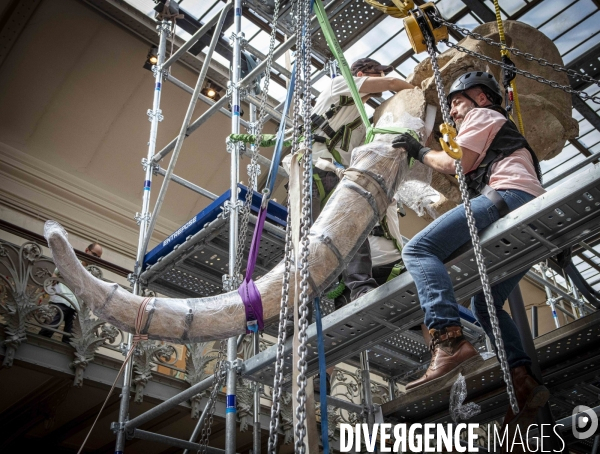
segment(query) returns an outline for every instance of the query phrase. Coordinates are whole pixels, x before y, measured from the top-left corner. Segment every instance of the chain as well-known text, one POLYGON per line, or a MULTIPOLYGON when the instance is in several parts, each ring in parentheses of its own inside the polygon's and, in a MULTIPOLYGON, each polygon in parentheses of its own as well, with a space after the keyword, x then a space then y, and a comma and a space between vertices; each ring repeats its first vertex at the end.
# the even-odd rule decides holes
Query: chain
POLYGON ((302 103, 303 129, 304 133, 303 168, 302 209, 300 267, 301 280, 300 285, 300 297, 298 338, 299 342, 298 351, 298 373, 297 380, 298 390, 296 398, 297 403, 296 414, 297 421, 295 430, 296 436, 295 452, 301 454, 306 453, 306 446, 304 440, 307 431, 306 426, 306 403, 307 337, 306 330, 308 326, 309 284, 309 235, 311 224, 312 148, 311 117, 310 68, 311 42, 311 36, 309 28, 311 7, 311 0, 302 0, 298 8, 300 12, 296 32, 300 42, 299 51, 302 70, 302 96, 296 98, 298 103, 302 103))
POLYGON ((201 433, 201 437, 199 442, 200 448, 198 452, 206 453, 209 438, 211 431, 218 393, 222 387, 225 376, 223 372, 225 361, 225 356, 226 340, 221 340, 220 346, 214 368, 214 385, 210 395, 208 405, 210 405, 207 417, 204 422, 201 433))
MULTIPOLYGON (((475 257, 490 318, 493 334, 495 338, 497 353, 507 388, 510 404, 514 414, 518 414, 519 410, 511 377, 509 368, 492 295, 486 267, 471 206, 461 161, 455 160, 456 173, 458 177, 460 190, 470 234, 473 245, 475 257)), ((431 62, 444 122, 450 124, 450 116, 437 58, 431 38, 428 34, 424 34, 431 59, 431 62)))
POLYGON ((480 34, 458 26, 444 19, 436 13, 432 13, 435 20, 448 27, 462 34, 484 42, 490 45, 509 51, 511 54, 523 57, 526 61, 535 61, 541 66, 547 66, 558 72, 563 72, 573 77, 577 78, 578 81, 582 80, 600 86, 600 81, 589 76, 555 63, 552 63, 542 58, 536 57, 533 54, 524 52, 516 48, 506 46, 499 42, 497 42, 480 34))
POLYGON ((467 49, 461 45, 455 44, 449 41, 442 41, 449 47, 457 49, 459 51, 480 59, 508 70, 512 71, 525 77, 561 90, 570 94, 575 94, 585 101, 590 100, 600 105, 600 96, 593 96, 583 91, 575 90, 568 86, 561 85, 556 82, 531 73, 529 72, 504 63, 500 61, 467 49))
POLYGON ((241 268, 245 245, 249 219, 252 203, 252 199, 255 188, 255 184, 258 180, 257 170, 261 172, 258 164, 259 145, 262 139, 262 131, 266 117, 266 104, 271 74, 271 70, 276 39, 277 25, 280 4, 280 0, 276 0, 274 8, 272 27, 266 63, 264 86, 262 90, 258 116, 258 120, 254 126, 254 133, 256 136, 255 146, 251 147, 251 162, 248 168, 248 176, 249 180, 248 189, 245 200, 245 204, 241 212, 240 230, 238 240, 237 254, 235 268, 235 276, 239 275, 241 268))
POLYGON ((284 357, 284 346, 286 339, 286 325, 288 310, 288 304, 290 275, 292 256, 292 249, 291 222, 290 207, 288 201, 288 211, 285 242, 284 265, 284 269, 278 335, 275 367, 274 372, 274 382, 272 392, 272 398, 271 415, 269 431, 268 454, 276 454, 279 418, 281 407, 281 383, 283 379, 284 357))
MULTIPOLYGON (((286 338, 286 325, 288 309, 291 268, 293 253, 291 222, 291 211, 290 200, 288 196, 288 213, 286 230, 284 268, 282 288, 278 337, 272 398, 271 416, 268 447, 268 454, 275 454, 277 447, 278 428, 281 405, 281 383, 283 379, 284 359, 284 346, 286 338)), ((297 154, 298 150, 300 107, 303 79, 298 76, 294 90, 294 99, 292 121, 292 154, 297 154)), ((296 19, 296 38, 297 58, 301 55, 302 41, 300 9, 299 4, 300 0, 296 0, 292 6, 293 10, 293 15, 296 19)), ((298 75, 305 67, 297 64, 298 75)))

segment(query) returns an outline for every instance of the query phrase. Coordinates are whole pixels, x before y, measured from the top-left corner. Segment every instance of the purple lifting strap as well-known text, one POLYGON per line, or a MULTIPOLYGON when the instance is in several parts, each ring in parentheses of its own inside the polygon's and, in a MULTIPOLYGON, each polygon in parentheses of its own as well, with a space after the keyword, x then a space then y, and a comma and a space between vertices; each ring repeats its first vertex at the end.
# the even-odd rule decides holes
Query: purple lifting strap
POLYGON ((261 296, 252 278, 257 258, 264 225, 267 213, 267 209, 261 207, 257 219, 257 223, 254 231, 247 264, 246 276, 238 290, 245 307, 247 324, 247 333, 253 332, 264 329, 263 309, 261 296))

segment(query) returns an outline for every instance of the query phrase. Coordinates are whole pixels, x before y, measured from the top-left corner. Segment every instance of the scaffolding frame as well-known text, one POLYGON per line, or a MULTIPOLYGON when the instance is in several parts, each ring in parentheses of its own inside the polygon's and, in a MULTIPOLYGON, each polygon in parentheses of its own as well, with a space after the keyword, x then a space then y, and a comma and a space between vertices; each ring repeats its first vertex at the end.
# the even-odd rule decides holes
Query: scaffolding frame
MULTIPOLYGON (((142 293, 140 277, 147 247, 170 180, 213 201, 217 195, 176 175, 173 170, 184 140, 217 112, 231 117, 231 133, 239 133, 241 126, 250 129, 254 124, 240 118, 241 103, 243 99, 250 103, 252 113, 261 101, 246 90, 266 67, 264 56, 246 44, 241 30, 242 0, 229 0, 220 12, 207 22, 172 55, 165 61, 167 39, 171 32, 168 21, 161 20, 157 27, 159 37, 158 62, 153 68, 154 78, 154 92, 152 108, 147 113, 151 123, 147 155, 142 161, 144 173, 144 187, 141 213, 136 213, 135 217, 140 227, 135 267, 131 279, 134 294, 142 293), (232 35, 233 58, 228 91, 230 98, 226 96, 215 102, 200 93, 226 15, 232 8, 234 12, 234 31, 232 35), (165 80, 192 95, 180 134, 157 153, 156 144, 158 125, 163 118, 160 106, 162 85, 165 80), (214 27, 213 35, 195 87, 191 87, 171 75, 167 70, 180 58, 204 35, 214 27), (240 65, 241 53, 244 47, 263 60, 242 79, 240 65), (150 212, 150 198, 153 175, 160 175, 164 177, 154 210, 150 212), (191 116, 197 99, 209 105, 209 109, 192 122, 191 116), (173 152, 168 168, 162 169, 159 162, 173 152), (225 108, 227 100, 231 98, 231 112, 225 108)), ((112 425, 116 437, 115 453, 123 453, 126 439, 137 438, 155 441, 186 449, 197 450, 200 446, 194 440, 211 404, 209 400, 189 441, 152 433, 139 429, 141 425, 214 385, 215 376, 211 376, 133 419, 128 420, 132 365, 132 359, 125 366, 118 421, 112 425)), ((236 449, 236 378, 240 374, 255 380, 253 454, 261 453, 260 423, 260 379, 253 375, 268 363, 267 353, 258 354, 258 335, 254 334, 252 341, 255 357, 241 365, 237 358, 238 338, 232 338, 227 341, 227 406, 225 418, 226 441, 225 450, 208 447, 206 452, 234 454, 236 449)), ((229 143, 226 150, 231 154, 230 177, 231 197, 226 206, 229 218, 229 255, 228 274, 222 277, 226 289, 235 289, 240 284, 234 274, 237 249, 238 218, 240 205, 237 199, 237 188, 241 155, 251 155, 250 151, 238 143, 229 143)), ((363 401, 361 405, 328 397, 328 404, 364 415, 369 423, 373 423, 376 409, 370 394, 369 352, 365 349, 361 354, 363 401)), ((274 49, 273 60, 278 59, 295 44, 295 35, 291 35, 274 49)), ((541 284, 573 304, 580 299, 576 295, 561 294, 562 290, 544 280, 541 284)), ((281 104, 274 108, 267 106, 268 118, 282 119, 281 104)), ((350 309, 339 311, 328 323, 332 327, 350 313, 350 309)), ((340 9, 336 2, 330 2, 325 8, 326 12, 335 14, 340 9)), ((386 299, 380 292, 373 292, 365 301, 386 299)), ((269 158, 258 155, 258 165, 271 166, 269 158)), ((313 75, 311 81, 315 82, 328 72, 326 68, 313 75)), ((525 318, 520 316, 519 328, 530 330, 525 318)), ((274 67, 289 78, 289 71, 274 62, 274 67)), ((389 376, 390 393, 393 397, 395 377, 389 376)), ((399 326, 380 320, 384 327, 398 330, 399 326)), ((311 20, 311 34, 318 28, 317 18, 311 20)), ((127 348, 132 347, 132 334, 127 336, 127 348)), ((278 174, 283 177, 288 175, 279 165, 278 174)), ((407 283, 398 281, 394 292, 407 283)), ((315 335, 311 326, 308 333, 311 338, 315 335)), ((517 302, 521 295, 514 295, 517 302)), ((256 220, 252 214, 249 219, 256 220)))
MULTIPOLYGON (((147 155, 142 161, 144 181, 141 213, 136 213, 135 219, 140 227, 134 273, 128 277, 133 286, 133 293, 139 295, 142 291, 141 275, 145 255, 170 181, 174 182, 212 200, 217 199, 217 195, 176 175, 174 169, 184 141, 213 115, 219 112, 231 118, 231 133, 238 134, 242 125, 250 131, 255 125, 240 118, 242 98, 250 103, 252 115, 260 104, 260 100, 249 92, 248 88, 267 67, 265 56, 245 42, 244 35, 241 30, 242 0, 229 0, 220 11, 204 24, 165 61, 167 40, 171 35, 170 21, 162 19, 157 26, 159 40, 157 64, 151 68, 154 74, 154 92, 152 108, 147 111, 151 124, 147 155), (200 93, 226 16, 232 8, 234 12, 234 30, 231 37, 233 52, 228 95, 215 102, 200 93), (157 125, 164 119, 160 106, 162 85, 165 80, 192 95, 179 135, 156 153, 157 125), (190 87, 170 74, 169 68, 212 28, 213 35, 195 87, 190 87), (245 47, 263 61, 241 79, 241 52, 245 47), (153 175, 160 175, 164 177, 154 209, 150 212, 150 200, 153 175), (198 99, 209 105, 209 109, 192 122, 191 116, 198 99), (172 152, 171 160, 166 170, 160 167, 160 162, 172 152), (230 98, 231 110, 223 108, 230 98)), ((127 438, 137 438, 160 442, 186 449, 198 450, 200 446, 194 440, 211 404, 209 400, 189 441, 174 438, 141 430, 136 427, 214 385, 214 377, 209 377, 180 394, 132 420, 128 420, 133 358, 125 363, 118 421, 111 426, 116 435, 115 453, 123 453, 127 438)), ((224 205, 229 217, 229 254, 228 273, 222 277, 225 290, 235 290, 241 282, 234 274, 238 240, 237 236, 240 204, 237 198, 241 154, 251 156, 251 152, 239 143, 229 142, 226 150, 231 154, 230 177, 230 200, 224 205)), ((226 442, 225 450, 207 447, 207 452, 234 454, 236 447, 236 381, 241 369, 237 356, 238 339, 234 337, 227 340, 226 385, 227 389, 225 422, 226 442)), ((260 423, 260 384, 256 382, 254 397, 254 414, 253 453, 260 453, 261 444, 260 423)), ((295 44, 295 35, 291 35, 274 49, 272 59, 276 60, 295 44)), ((274 108, 266 105, 267 120, 273 118, 281 122, 282 114, 277 110, 283 107, 283 103, 274 108)), ((258 154, 257 165, 271 166, 271 160, 258 154)), ((274 62, 273 67, 289 78, 291 72, 274 62)), ((311 78, 311 85, 327 73, 324 68, 311 78)), ((129 333, 125 342, 127 351, 132 348, 133 335, 129 333)), ((258 353, 258 334, 253 334, 254 355, 258 353)), ((287 172, 279 165, 276 173, 282 177, 287 177, 287 172)), ((316 17, 311 20, 311 34, 318 25, 316 17)), ((357 406, 340 401, 340 405, 357 410, 357 406)), ((257 217, 250 213, 250 220, 255 222, 257 217)), ((313 94, 318 95, 318 91, 312 89, 313 94)), ((326 9, 331 9, 333 2, 326 9)))

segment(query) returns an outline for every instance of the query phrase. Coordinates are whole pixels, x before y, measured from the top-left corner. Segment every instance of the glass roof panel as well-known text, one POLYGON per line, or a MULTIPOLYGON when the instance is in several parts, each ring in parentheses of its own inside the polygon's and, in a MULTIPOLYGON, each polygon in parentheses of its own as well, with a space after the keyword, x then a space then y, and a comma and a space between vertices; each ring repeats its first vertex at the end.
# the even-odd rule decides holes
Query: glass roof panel
POLYGON ((591 33, 590 32, 595 29, 596 33, 598 33, 597 25, 600 20, 600 11, 598 11, 592 15, 559 38, 554 41, 561 54, 564 54, 573 49, 583 41, 590 37, 591 33))
POLYGON ((265 32, 261 30, 251 41, 250 39, 250 44, 263 54, 268 52, 269 47, 270 35, 265 32))
POLYGON ((414 68, 418 63, 419 62, 412 57, 411 57, 396 67, 402 77, 405 78, 411 73, 413 72, 414 68))
POLYGON ((456 24, 460 26, 468 29, 471 30, 481 24, 480 23, 472 14, 471 14, 469 13, 456 22, 456 24))
POLYGON ((288 90, 277 83, 270 83, 269 86, 268 94, 272 97, 280 102, 284 101, 288 90))
POLYGON ((378 61, 382 64, 386 65, 390 63, 395 60, 398 56, 411 48, 410 44, 407 42, 408 40, 394 38, 393 40, 388 43, 372 55, 370 57, 378 61))
MULTIPOLYGON (((517 12, 528 4, 523 0, 501 0, 500 4, 502 11, 511 16, 517 12)), ((491 10, 495 12, 495 8, 491 10)))
POLYGON ((579 155, 579 151, 572 145, 567 142, 566 146, 563 148, 562 152, 553 158, 549 160, 545 160, 540 162, 540 167, 543 173, 550 171, 554 169, 558 166, 566 162, 575 156, 579 155))
POLYGON ((543 24, 564 9, 577 2, 579 0, 545 0, 519 18, 519 20, 537 28, 543 24))
POLYGON ((579 122, 579 135, 581 136, 587 133, 593 129, 593 126, 586 120, 584 120, 579 122))
POLYGON ((441 0, 437 2, 436 1, 436 5, 441 14, 445 18, 450 18, 466 8, 466 5, 462 1, 450 0, 441 0))
POLYGON ((571 27, 574 26, 590 14, 597 10, 597 9, 592 0, 581 0, 570 7, 544 26, 539 29, 552 40, 571 27))
POLYGON ((212 15, 206 13, 211 12, 213 15, 221 9, 223 4, 220 0, 181 0, 179 3, 180 7, 187 12, 193 17, 201 21, 202 22, 206 22, 212 15), (206 14, 206 17, 202 17, 205 15, 206 14), (221 5, 217 4, 221 3, 221 5))
MULTIPOLYGON (((485 5, 493 12, 495 12, 495 8, 492 0, 485 0, 485 5)), ((507 18, 506 14, 502 7, 503 5, 503 3, 500 4, 501 12, 501 16, 503 20, 506 20, 507 18)))
POLYGON ((567 161, 564 165, 558 167, 553 170, 543 174, 544 181, 549 181, 554 178, 562 174, 567 170, 571 168, 578 163, 584 160, 584 157, 580 154, 578 154, 567 161))
POLYGON ((590 132, 579 138, 580 142, 585 145, 583 146, 589 147, 593 146, 599 143, 600 141, 600 131, 599 131, 595 129, 590 132))
POLYGON ((597 31, 594 35, 573 50, 563 56, 564 63, 567 64, 579 57, 592 48, 596 45, 600 43, 600 35, 597 31))
MULTIPOLYGON (((382 21, 379 25, 371 30, 364 36, 350 47, 343 52, 350 65, 354 61, 358 59, 369 55, 376 49, 397 33, 402 26, 402 22, 397 19, 389 17, 382 21)), ((397 37, 391 40, 396 41, 397 37)))

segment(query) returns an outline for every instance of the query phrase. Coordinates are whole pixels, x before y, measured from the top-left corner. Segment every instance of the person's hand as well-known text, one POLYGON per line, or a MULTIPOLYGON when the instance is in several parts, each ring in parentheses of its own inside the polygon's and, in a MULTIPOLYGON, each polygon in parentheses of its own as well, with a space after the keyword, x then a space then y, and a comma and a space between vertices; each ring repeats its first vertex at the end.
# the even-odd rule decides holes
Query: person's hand
POLYGON ((410 157, 423 163, 424 156, 432 149, 422 146, 420 142, 416 140, 413 136, 407 133, 402 133, 393 140, 392 145, 395 148, 404 148, 407 152, 410 157))

